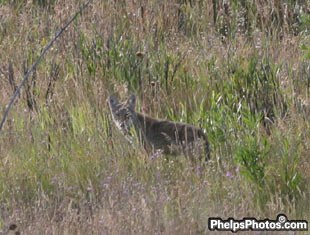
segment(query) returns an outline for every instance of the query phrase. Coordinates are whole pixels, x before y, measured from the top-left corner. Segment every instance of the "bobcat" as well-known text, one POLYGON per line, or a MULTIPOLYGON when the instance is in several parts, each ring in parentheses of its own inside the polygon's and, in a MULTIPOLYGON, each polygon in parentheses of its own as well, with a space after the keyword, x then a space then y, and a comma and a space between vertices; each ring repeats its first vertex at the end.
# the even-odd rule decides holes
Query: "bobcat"
POLYGON ((136 136, 147 152, 147 153, 155 154, 159 152, 166 154, 171 154, 175 155, 183 152, 186 156, 193 156, 198 148, 200 157, 202 157, 201 150, 204 149, 205 160, 209 160, 210 154, 208 139, 201 129, 188 124, 163 120, 158 120, 135 111, 136 99, 136 95, 131 95, 126 102, 120 103, 116 97, 110 96, 107 101, 115 124, 125 137, 132 143, 136 136))

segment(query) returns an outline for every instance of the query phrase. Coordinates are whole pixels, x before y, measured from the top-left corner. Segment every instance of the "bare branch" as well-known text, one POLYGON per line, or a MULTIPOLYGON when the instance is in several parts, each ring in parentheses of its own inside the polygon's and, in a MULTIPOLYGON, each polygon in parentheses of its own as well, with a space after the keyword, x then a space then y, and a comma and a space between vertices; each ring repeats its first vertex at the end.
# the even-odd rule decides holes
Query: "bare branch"
POLYGON ((53 39, 49 41, 49 42, 42 51, 42 52, 35 62, 24 76, 23 80, 17 88, 10 100, 9 104, 7 106, 0 124, 0 134, 3 127, 9 112, 15 100, 20 93, 21 88, 24 86, 30 75, 35 69, 44 57, 48 50, 52 47, 53 43, 57 40, 68 27, 78 16, 80 14, 84 11, 83 10, 87 8, 91 1, 92 0, 87 0, 79 9, 67 22, 55 35, 53 39))

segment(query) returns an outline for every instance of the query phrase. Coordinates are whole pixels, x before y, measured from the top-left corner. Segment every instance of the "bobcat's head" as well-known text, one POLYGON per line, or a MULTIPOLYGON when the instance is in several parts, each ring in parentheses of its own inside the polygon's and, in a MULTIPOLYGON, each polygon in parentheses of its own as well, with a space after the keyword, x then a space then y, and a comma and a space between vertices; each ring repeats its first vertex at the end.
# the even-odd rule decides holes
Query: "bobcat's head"
POLYGON ((128 99, 128 100, 122 103, 120 103, 116 97, 112 96, 111 95, 108 99, 108 103, 112 116, 114 122, 118 128, 123 134, 126 137, 131 141, 130 138, 132 135, 132 131, 136 125, 137 119, 137 117, 135 111, 136 97, 132 94, 128 99))

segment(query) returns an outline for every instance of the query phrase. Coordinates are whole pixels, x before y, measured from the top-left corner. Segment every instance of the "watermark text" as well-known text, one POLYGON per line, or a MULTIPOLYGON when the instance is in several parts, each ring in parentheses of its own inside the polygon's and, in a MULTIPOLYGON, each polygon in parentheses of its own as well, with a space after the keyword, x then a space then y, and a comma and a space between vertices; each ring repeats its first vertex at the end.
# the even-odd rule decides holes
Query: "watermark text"
POLYGON ((248 218, 246 217, 241 220, 236 220, 233 218, 228 218, 226 221, 221 218, 217 217, 210 217, 208 220, 208 226, 209 230, 213 231, 217 230, 218 231, 230 231, 234 232, 251 230, 254 231, 308 231, 308 221, 304 220, 288 220, 287 216, 283 214, 279 214, 276 220, 265 219, 263 220, 258 220, 254 218, 248 218))

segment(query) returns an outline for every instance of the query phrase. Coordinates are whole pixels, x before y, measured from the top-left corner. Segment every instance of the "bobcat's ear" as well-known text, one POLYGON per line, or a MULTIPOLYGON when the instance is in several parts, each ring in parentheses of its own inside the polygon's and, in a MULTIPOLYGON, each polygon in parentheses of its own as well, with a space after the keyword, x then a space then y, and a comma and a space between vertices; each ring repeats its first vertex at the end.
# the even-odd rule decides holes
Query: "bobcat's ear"
POLYGON ((107 100, 109 105, 111 106, 115 106, 118 102, 118 99, 114 96, 109 96, 107 100))
POLYGON ((136 101, 136 96, 132 94, 128 99, 127 101, 127 105, 133 110, 135 109, 136 101))

